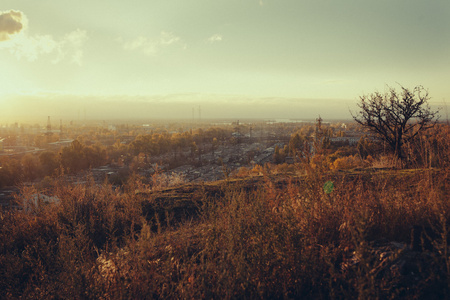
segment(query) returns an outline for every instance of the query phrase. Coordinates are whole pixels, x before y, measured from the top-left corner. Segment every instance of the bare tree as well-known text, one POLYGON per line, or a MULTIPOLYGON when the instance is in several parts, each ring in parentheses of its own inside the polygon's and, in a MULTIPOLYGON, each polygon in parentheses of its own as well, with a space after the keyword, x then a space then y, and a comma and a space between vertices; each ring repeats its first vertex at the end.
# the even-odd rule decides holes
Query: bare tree
POLYGON ((430 98, 428 92, 421 86, 416 86, 412 91, 401 86, 401 92, 397 92, 394 88, 388 86, 388 91, 383 94, 376 92, 372 94, 361 96, 358 105, 360 112, 356 115, 352 115, 355 121, 366 128, 378 138, 386 142, 389 147, 397 158, 403 159, 402 146, 413 138, 423 130, 434 126, 438 119, 438 111, 431 111, 428 102, 430 98))

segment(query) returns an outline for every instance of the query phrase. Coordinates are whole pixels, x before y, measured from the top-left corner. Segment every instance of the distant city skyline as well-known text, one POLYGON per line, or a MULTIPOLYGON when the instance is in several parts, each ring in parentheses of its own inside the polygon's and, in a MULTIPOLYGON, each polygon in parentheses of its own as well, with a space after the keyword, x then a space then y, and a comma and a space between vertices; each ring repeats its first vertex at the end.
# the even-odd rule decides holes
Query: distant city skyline
POLYGON ((202 118, 314 118, 319 114, 328 119, 352 118, 349 111, 354 109, 359 96, 377 91, 383 92, 387 86, 411 88, 420 84, 430 91, 432 106, 443 106, 450 98, 450 88, 447 82, 450 75, 450 2, 441 0, 358 1, 354 0, 332 1, 265 0, 241 1, 176 0, 160 1, 74 1, 63 0, 24 1, 2 0, 0 11, 0 119, 11 121, 30 118, 42 119, 51 114, 55 118, 76 119, 77 111, 86 109, 88 117, 95 119, 125 118, 191 118, 193 108, 201 107, 202 118))
MULTIPOLYGON (((356 107, 352 102, 334 102, 327 99, 261 98, 253 98, 241 96, 206 95, 172 95, 161 97, 138 97, 128 101, 120 96, 103 98, 77 97, 72 95, 61 98, 57 97, 49 99, 45 96, 38 97, 34 96, 26 96, 7 102, 3 105, 3 112, 13 111, 20 107, 20 121, 30 120, 41 123, 50 116, 54 119, 62 118, 66 121, 100 120, 161 119, 181 119, 187 121, 192 121, 218 119, 300 119, 311 120, 317 118, 319 114, 326 119, 351 119, 350 110, 355 111, 356 107), (185 99, 195 99, 194 101, 185 99)), ((11 117, 4 117, 1 119, 10 122, 17 122, 19 114, 11 113, 11 117)))

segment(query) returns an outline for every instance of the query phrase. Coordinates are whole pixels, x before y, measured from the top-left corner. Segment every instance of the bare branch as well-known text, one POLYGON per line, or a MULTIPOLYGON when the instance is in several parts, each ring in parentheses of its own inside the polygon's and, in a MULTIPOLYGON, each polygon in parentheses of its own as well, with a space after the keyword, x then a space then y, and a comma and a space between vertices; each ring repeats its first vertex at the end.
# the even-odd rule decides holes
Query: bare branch
POLYGON ((421 131, 431 127, 437 122, 438 116, 438 111, 433 112, 428 105, 429 97, 428 91, 421 86, 417 86, 411 90, 400 85, 401 93, 397 92, 394 88, 389 87, 387 92, 383 94, 376 92, 372 94, 360 96, 360 102, 357 104, 360 110, 358 114, 352 116, 357 123, 365 127, 374 134, 387 142, 391 149, 397 156, 398 158, 402 158, 402 145, 413 138, 421 131))

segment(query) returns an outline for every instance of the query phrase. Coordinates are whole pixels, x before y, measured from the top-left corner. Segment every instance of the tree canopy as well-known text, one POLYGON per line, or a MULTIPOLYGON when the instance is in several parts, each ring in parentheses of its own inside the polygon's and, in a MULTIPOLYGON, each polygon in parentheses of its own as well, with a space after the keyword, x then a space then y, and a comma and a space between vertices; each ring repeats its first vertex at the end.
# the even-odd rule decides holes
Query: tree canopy
POLYGON ((414 138, 420 132, 425 129, 432 127, 438 120, 438 111, 432 111, 428 103, 430 98, 428 91, 421 86, 417 86, 412 90, 401 86, 400 92, 389 86, 388 91, 383 94, 377 92, 367 95, 361 96, 358 105, 360 110, 357 115, 352 115, 355 121, 370 131, 378 138, 385 141, 397 158, 402 159, 403 155, 402 148, 404 144, 414 138))

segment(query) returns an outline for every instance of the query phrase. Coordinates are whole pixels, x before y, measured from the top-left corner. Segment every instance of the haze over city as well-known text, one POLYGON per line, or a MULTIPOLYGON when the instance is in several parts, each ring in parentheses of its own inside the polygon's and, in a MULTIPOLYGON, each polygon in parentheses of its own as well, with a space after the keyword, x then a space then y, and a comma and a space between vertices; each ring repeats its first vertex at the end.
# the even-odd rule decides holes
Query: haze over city
POLYGON ((103 1, 21 1, 3 0, 0 6, 0 100, 2 121, 45 120, 49 114, 55 119, 70 120, 80 118, 101 119, 122 118, 178 118, 189 119, 194 116, 208 118, 315 118, 318 114, 327 119, 352 118, 348 110, 354 110, 359 95, 386 90, 386 85, 412 87, 421 85, 430 91, 432 106, 443 106, 450 93, 447 82, 450 70, 450 1, 296 1, 292 0, 214 1, 103 1))

